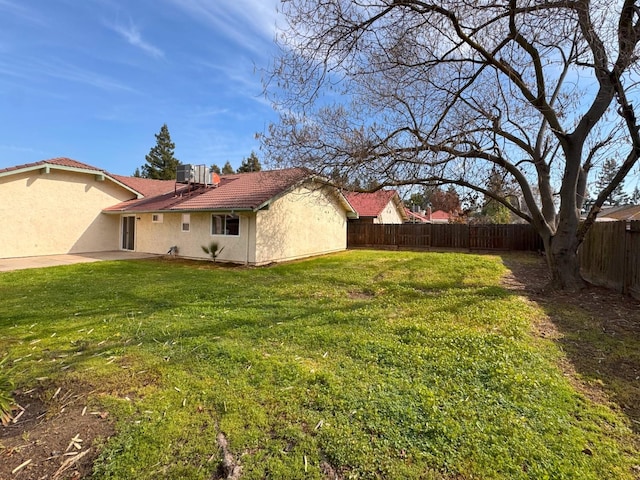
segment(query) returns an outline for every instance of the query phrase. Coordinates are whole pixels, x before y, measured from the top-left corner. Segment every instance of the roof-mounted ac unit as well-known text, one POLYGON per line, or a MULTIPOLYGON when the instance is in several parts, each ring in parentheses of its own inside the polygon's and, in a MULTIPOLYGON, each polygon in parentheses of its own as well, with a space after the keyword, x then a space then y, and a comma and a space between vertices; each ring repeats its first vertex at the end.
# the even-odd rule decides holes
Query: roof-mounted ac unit
POLYGON ((210 176, 206 165, 199 165, 183 164, 177 166, 176 177, 176 183, 189 183, 206 185, 210 183, 210 176))

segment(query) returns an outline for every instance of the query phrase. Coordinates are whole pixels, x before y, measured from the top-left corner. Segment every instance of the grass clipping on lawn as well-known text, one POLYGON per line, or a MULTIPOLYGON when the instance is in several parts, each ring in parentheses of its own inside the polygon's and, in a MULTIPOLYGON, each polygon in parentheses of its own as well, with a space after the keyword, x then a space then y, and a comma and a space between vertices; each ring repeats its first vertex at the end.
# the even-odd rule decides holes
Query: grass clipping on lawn
POLYGON ((463 254, 353 251, 330 256, 262 269, 232 268, 154 260, 88 264, 0 274, 2 305, 0 352, 13 358, 16 385, 29 386, 44 378, 80 381, 93 385, 95 398, 118 420, 117 434, 107 442, 94 467, 94 478, 224 478, 234 471, 243 479, 288 478, 540 479, 544 478, 633 479, 640 460, 626 417, 604 405, 594 403, 575 390, 557 366, 564 354, 553 340, 534 337, 531 327, 544 313, 535 305, 499 286, 505 270, 500 257, 463 254))

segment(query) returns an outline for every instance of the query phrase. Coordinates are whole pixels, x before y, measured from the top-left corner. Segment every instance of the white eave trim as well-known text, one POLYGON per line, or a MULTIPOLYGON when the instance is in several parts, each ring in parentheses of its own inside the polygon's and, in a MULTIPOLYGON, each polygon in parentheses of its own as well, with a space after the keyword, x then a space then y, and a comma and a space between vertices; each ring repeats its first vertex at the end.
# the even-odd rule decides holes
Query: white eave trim
POLYGON ((97 181, 104 181, 108 179, 119 186, 136 195, 138 199, 144 198, 144 195, 123 183, 112 177, 105 172, 100 170, 87 169, 54 164, 50 163, 36 165, 2 172, 0 172, 0 177, 8 176, 23 173, 40 170, 42 174, 50 174, 51 170, 58 170, 93 175, 97 181))
POLYGON ((255 212, 255 209, 243 207, 241 208, 230 208, 226 207, 224 208, 214 208, 192 209, 166 209, 144 210, 128 210, 124 209, 118 210, 103 210, 102 213, 107 214, 132 214, 130 215, 139 214, 153 214, 162 213, 166 214, 175 213, 177 214, 188 213, 240 213, 255 212))

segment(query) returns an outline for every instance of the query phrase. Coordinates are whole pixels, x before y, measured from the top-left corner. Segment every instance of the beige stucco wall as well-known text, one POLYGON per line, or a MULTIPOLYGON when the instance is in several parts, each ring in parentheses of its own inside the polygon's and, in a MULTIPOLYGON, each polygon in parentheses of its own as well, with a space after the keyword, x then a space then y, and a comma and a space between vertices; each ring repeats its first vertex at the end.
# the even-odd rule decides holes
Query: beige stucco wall
POLYGON ((267 210, 257 211, 256 265, 288 260, 338 251, 346 249, 346 212, 333 193, 327 188, 309 187, 301 187, 274 201, 267 210))
MULTIPOLYGON (((317 255, 346 249, 346 212, 335 196, 324 189, 301 187, 274 201, 268 209, 257 212, 236 212, 240 218, 240 236, 211 235, 211 212, 190 212, 190 232, 181 232, 182 212, 163 212, 162 223, 152 223, 152 213, 136 214, 136 230, 135 251, 159 254, 166 254, 171 246, 177 245, 179 257, 210 259, 200 248, 214 241, 224 248, 216 261, 257 265, 317 255)), ((121 215, 117 215, 120 224, 121 215)))
POLYGON ((152 223, 152 213, 136 214, 136 228, 135 251, 149 253, 166 254, 171 246, 177 246, 179 257, 211 259, 208 255, 203 252, 202 246, 209 246, 212 241, 216 241, 219 248, 224 247, 216 261, 239 263, 247 263, 247 252, 249 252, 249 258, 248 263, 254 263, 253 253, 255 249, 255 214, 251 212, 238 212, 240 219, 240 232, 239 236, 211 235, 211 212, 190 212, 190 232, 182 232, 182 212, 163 212, 162 223, 152 223))
POLYGON ((392 199, 385 207, 383 210, 374 221, 374 223, 389 224, 400 224, 405 222, 399 212, 397 206, 392 199))
POLYGON ((47 175, 40 169, 0 177, 0 217, 3 223, 0 233, 0 254, 1 258, 117 250, 119 246, 119 218, 101 214, 102 209, 133 197, 131 192, 109 180, 97 181, 96 175, 52 169, 47 175))

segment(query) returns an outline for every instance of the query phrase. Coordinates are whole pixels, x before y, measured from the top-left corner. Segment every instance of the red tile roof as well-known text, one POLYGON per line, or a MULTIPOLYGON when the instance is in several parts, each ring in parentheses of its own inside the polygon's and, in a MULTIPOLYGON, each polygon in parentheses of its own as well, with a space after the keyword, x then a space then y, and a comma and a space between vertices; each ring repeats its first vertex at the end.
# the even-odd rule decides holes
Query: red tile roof
POLYGON ((55 165, 99 172, 145 197, 141 199, 132 199, 104 209, 105 212, 138 211, 189 210, 255 210, 274 198, 290 189, 307 178, 311 177, 311 172, 302 168, 297 168, 226 175, 222 176, 218 187, 189 186, 177 184, 172 180, 157 180, 111 174, 104 170, 67 158, 55 158, 37 162, 0 169, 0 173, 16 171, 49 165, 55 165))
POLYGON ((189 188, 183 185, 177 193, 172 192, 143 199, 124 202, 106 209, 109 212, 144 211, 149 212, 173 210, 191 211, 196 210, 255 210, 270 200, 287 191, 311 175, 308 170, 300 168, 292 168, 283 170, 265 171, 226 175, 221 176, 220 184, 216 187, 193 186, 189 188))
POLYGON ((60 157, 51 159, 20 165, 0 169, 0 173, 10 172, 41 167, 48 165, 73 168, 98 172, 119 182, 128 188, 144 196, 152 196, 174 191, 175 182, 172 180, 157 180, 125 176, 111 174, 105 170, 68 158, 60 157))
POLYGON ((356 211, 360 217, 376 217, 381 214, 384 209, 387 205, 398 193, 394 190, 379 190, 375 192, 346 192, 345 196, 356 211))
POLYGON ((140 193, 146 197, 158 195, 175 191, 175 180, 159 180, 136 177, 124 176, 112 174, 110 176, 132 189, 140 193))
POLYGON ((84 163, 71 159, 63 157, 55 158, 26 164, 9 167, 0 169, 0 173, 20 170, 34 167, 43 166, 47 164, 90 170, 106 173, 105 171, 84 163))
POLYGON ((431 213, 430 218, 432 220, 448 220, 451 218, 451 214, 447 212, 440 210, 436 210, 431 213))
POLYGON ((410 221, 414 222, 415 223, 429 223, 430 221, 429 217, 426 215, 419 212, 414 212, 407 208, 405 208, 405 211, 410 221))

